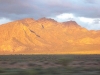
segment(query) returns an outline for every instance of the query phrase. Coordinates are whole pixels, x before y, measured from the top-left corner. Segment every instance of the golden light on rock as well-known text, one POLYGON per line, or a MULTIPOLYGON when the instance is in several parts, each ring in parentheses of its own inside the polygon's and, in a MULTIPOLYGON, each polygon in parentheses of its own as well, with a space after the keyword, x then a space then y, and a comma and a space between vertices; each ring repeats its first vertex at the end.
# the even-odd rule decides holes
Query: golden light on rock
POLYGON ((75 21, 71 21, 60 23, 52 19, 42 18, 38 20, 30 19, 32 18, 26 18, 28 19, 24 19, 16 21, 1 25, 0 28, 0 54, 20 54, 18 53, 27 54, 100 54, 100 35, 100 31, 88 30, 78 25, 75 21))

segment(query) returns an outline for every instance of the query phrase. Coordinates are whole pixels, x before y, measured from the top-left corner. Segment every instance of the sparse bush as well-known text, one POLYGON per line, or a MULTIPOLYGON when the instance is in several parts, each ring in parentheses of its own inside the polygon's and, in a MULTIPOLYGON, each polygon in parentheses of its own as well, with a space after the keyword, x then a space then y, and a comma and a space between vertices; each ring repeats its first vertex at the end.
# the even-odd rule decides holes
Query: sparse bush
POLYGON ((0 73, 5 73, 5 70, 1 68, 0 69, 0 73))
POLYGON ((28 66, 31 66, 29 67, 34 66, 37 64, 29 63, 28 62, 28 66))
POLYGON ((45 60, 44 64, 47 65, 50 63, 46 61, 45 60))
POLYGON ((7 64, 7 61, 3 61, 2 64, 7 64))
POLYGON ((19 65, 22 67, 25 65, 21 64, 19 65))
POLYGON ((18 62, 13 61, 15 62, 11 62, 10 65, 13 65, 17 63, 18 62))
POLYGON ((63 59, 60 59, 55 63, 60 64, 63 66, 67 66, 71 61, 71 59, 61 58, 63 59))

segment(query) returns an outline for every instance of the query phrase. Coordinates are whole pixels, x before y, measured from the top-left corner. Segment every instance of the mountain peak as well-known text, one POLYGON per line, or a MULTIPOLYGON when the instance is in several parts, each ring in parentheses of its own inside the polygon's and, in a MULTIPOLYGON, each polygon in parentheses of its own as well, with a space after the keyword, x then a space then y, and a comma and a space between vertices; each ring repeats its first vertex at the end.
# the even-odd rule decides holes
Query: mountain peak
POLYGON ((70 24, 79 25, 75 22, 77 21, 67 21, 65 22, 61 22, 64 24, 70 24))
POLYGON ((76 21, 65 21, 67 22, 62 22, 63 25, 70 27, 80 27, 77 23, 76 21))
POLYGON ((54 22, 58 22, 53 19, 44 17, 38 20, 39 21, 47 21, 54 22))
POLYGON ((25 19, 18 20, 18 22, 27 23, 31 23, 35 21, 33 18, 23 18, 25 19))
POLYGON ((32 18, 23 18, 25 19, 21 19, 24 20, 35 20, 32 18))

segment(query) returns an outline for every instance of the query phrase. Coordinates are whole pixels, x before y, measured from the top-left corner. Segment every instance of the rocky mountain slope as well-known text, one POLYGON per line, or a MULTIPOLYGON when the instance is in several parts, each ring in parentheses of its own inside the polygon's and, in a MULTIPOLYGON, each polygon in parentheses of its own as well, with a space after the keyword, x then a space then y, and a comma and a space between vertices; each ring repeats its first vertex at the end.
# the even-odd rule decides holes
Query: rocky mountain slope
POLYGON ((0 25, 0 54, 100 54, 100 31, 88 30, 84 28, 83 28, 74 21, 69 21, 61 23, 58 22, 52 19, 47 18, 43 18, 36 20, 35 20, 31 18, 27 18, 25 19, 19 20, 12 22, 6 24, 0 25))

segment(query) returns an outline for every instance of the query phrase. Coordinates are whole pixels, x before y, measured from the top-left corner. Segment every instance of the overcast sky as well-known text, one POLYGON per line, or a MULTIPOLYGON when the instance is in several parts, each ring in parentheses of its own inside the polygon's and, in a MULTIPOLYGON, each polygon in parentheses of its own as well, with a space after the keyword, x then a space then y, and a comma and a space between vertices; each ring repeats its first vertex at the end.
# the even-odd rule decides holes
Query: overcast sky
POLYGON ((60 22, 71 20, 75 20, 77 23, 83 27, 84 27, 90 30, 100 30, 100 0, 0 0, 0 24, 6 23, 12 21, 21 19, 26 18, 31 18, 38 19, 43 17, 52 18, 60 22))

